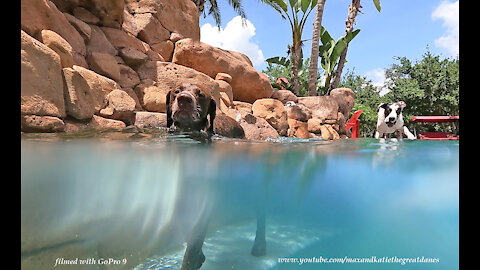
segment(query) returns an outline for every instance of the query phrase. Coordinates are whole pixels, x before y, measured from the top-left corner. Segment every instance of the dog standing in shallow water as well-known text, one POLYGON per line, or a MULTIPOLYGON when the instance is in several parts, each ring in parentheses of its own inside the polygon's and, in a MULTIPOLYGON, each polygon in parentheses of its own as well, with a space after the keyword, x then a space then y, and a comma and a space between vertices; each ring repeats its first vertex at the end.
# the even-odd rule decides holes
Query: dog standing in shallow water
POLYGON ((409 140, 415 140, 416 138, 408 129, 404 124, 402 113, 404 107, 406 107, 406 103, 404 101, 400 101, 395 103, 382 103, 377 107, 378 115, 377 126, 377 130, 375 134, 375 138, 378 139, 382 137, 387 134, 397 131, 399 140, 402 138, 402 134, 406 135, 409 140))

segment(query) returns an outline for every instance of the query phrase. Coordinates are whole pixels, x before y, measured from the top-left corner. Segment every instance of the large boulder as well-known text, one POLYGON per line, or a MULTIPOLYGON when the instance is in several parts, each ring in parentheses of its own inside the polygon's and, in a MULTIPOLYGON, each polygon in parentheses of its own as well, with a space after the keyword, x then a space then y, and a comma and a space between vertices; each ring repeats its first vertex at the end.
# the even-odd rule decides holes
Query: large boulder
POLYGON ((288 125, 290 130, 290 134, 295 137, 305 139, 307 139, 311 136, 309 135, 307 123, 293 119, 288 119, 288 125))
POLYGON ((308 129, 308 131, 314 133, 321 133, 321 127, 323 123, 325 122, 320 119, 316 118, 312 118, 307 121, 308 129))
POLYGON ((124 121, 125 123, 129 124, 133 124, 135 116, 134 112, 136 104, 135 100, 127 93, 124 91, 119 89, 115 89, 106 96, 107 102, 107 106, 99 112, 100 115, 106 118, 124 121))
POLYGON ((325 125, 321 125, 321 137, 326 140, 335 140, 340 139, 340 137, 336 130, 329 124, 323 124, 325 125))
POLYGON ((288 101, 291 101, 295 103, 298 101, 298 97, 289 90, 276 90, 278 91, 274 91, 271 97, 272 98, 279 100, 285 105, 288 101))
POLYGON ((100 25, 105 26, 119 28, 121 27, 123 20, 123 14, 125 3, 124 5, 124 0, 89 0, 90 5, 88 7, 89 11, 90 11, 100 19, 100 25))
POLYGON ((159 84, 158 87, 156 82, 150 79, 146 79, 136 86, 134 90, 139 99, 141 106, 146 110, 152 112, 157 112, 166 113, 166 97, 168 92, 172 88, 163 87, 159 84))
POLYGON ((313 96, 309 97, 298 97, 298 103, 302 104, 311 110, 312 114, 312 118, 317 118, 325 120, 336 120, 338 116, 339 105, 334 97, 330 96, 313 96))
POLYGON ((84 65, 86 53, 86 46, 82 37, 75 28, 71 25, 62 12, 58 10, 53 2, 46 0, 21 0, 21 29, 31 36, 39 40, 40 40, 41 31, 47 29, 55 32, 58 34, 69 43, 73 50, 74 65, 84 65))
POLYGON ((238 138, 242 139, 245 138, 245 133, 241 125, 236 121, 232 118, 223 113, 217 115, 214 121, 214 133, 223 136, 231 138, 238 138))
POLYGON ((167 118, 166 113, 148 112, 136 112, 135 117, 135 126, 139 127, 140 128, 151 128, 166 127, 167 123, 167 118))
POLYGON ((286 136, 289 125, 288 126, 288 121, 287 112, 284 107, 282 102, 275 99, 268 98, 266 99, 260 99, 254 102, 252 106, 253 116, 264 118, 270 125, 276 129, 281 136, 286 136))
POLYGON ((100 21, 100 19, 96 16, 86 9, 78 6, 79 7, 75 7, 72 12, 75 17, 81 20, 86 23, 91 24, 98 24, 100 21))
POLYGON ((228 51, 220 49, 192 39, 183 39, 176 42, 172 62, 178 64, 189 67, 208 75, 214 79, 218 73, 226 73, 231 75, 232 79, 230 83, 232 87, 234 100, 242 101, 252 103, 261 98, 268 98, 273 94, 273 89, 267 76, 263 73, 257 71, 244 60, 239 59, 239 55, 235 55, 228 51))
POLYGON ((165 29, 155 16, 150 13, 144 13, 140 14, 135 14, 133 18, 136 28, 136 36, 143 41, 151 45, 164 41, 169 39, 171 33, 166 29, 165 29))
POLYGON ((63 14, 70 23, 78 32, 82 37, 86 45, 89 40, 90 40, 92 31, 90 26, 86 23, 82 21, 70 14, 64 12, 63 14))
POLYGON ((183 38, 191 38, 195 40, 200 40, 199 13, 195 4, 190 0, 177 0, 173 1, 169 0, 125 0, 127 11, 133 14, 138 14, 151 13, 157 18, 161 25, 169 31, 175 33, 183 38))
POLYGON ((229 74, 223 73, 218 73, 215 78, 215 81, 219 84, 220 88, 220 95, 222 100, 227 107, 231 107, 233 104, 233 93, 232 86, 230 85, 232 78, 229 74))
POLYGON ((91 70, 78 66, 73 65, 73 69, 76 71, 81 74, 81 75, 87 82, 90 88, 90 93, 92 97, 95 110, 95 113, 97 113, 107 105, 107 101, 106 96, 112 91, 116 89, 120 89, 122 87, 114 81, 91 70))
POLYGON ((21 115, 21 131, 26 132, 60 132, 64 131, 65 125, 63 121, 57 117, 49 116, 25 115, 21 115))
POLYGON ((199 87, 207 92, 214 99, 218 106, 220 103, 220 88, 218 84, 215 80, 204 74, 191 68, 167 62, 153 61, 148 61, 138 67, 137 72, 141 81, 149 79, 153 81, 158 89, 158 91, 164 94, 168 93, 171 89, 179 83, 188 83, 195 84, 199 87))
POLYGON ((45 45, 35 39, 23 31, 21 31, 21 114, 33 114, 41 116, 54 116, 62 118, 66 117, 63 89, 62 68, 60 62, 60 58, 57 53, 45 45))
MULTIPOLYGON (((133 36, 137 36, 137 35, 139 31, 137 24, 136 26, 136 21, 134 17, 134 14, 131 14, 128 10, 128 6, 125 6, 123 13, 123 18, 122 29, 127 32, 133 35, 133 36)), ((126 0, 126 2, 128 1, 130 0, 126 0)))
POLYGON ((64 68, 63 71, 64 87, 64 91, 65 103, 66 111, 68 115, 80 120, 89 119, 94 115, 95 109, 89 85, 85 78, 77 71, 72 68, 64 68))
POLYGON ((132 88, 122 88, 121 90, 125 91, 135 102, 135 109, 138 113, 138 111, 142 111, 144 110, 140 103, 139 99, 135 92, 132 88))
POLYGON ((99 25, 119 28, 122 24, 123 20, 123 13, 125 4, 123 0, 52 0, 59 9, 64 12, 73 13, 75 9, 81 8, 86 10, 99 19, 94 23, 98 23, 99 25))
POLYGON ((148 60, 148 56, 146 54, 139 50, 131 48, 122 48, 119 52, 119 54, 126 64, 133 68, 135 68, 140 65, 144 63, 148 60))
POLYGON ((109 54, 96 52, 93 52, 87 56, 87 61, 89 65, 90 69, 101 75, 105 76, 114 80, 118 82, 120 79, 120 68, 115 57, 109 54))
POLYGON ((239 123, 243 129, 245 134, 245 138, 249 140, 265 140, 268 138, 273 138, 271 139, 277 138, 280 136, 276 130, 264 119, 260 117, 257 117, 250 113, 244 111, 240 111, 233 109, 231 109, 225 114, 230 117, 239 123))
POLYGON ((252 104, 245 102, 237 101, 233 101, 233 108, 240 111, 244 111, 248 113, 252 113, 252 104))
POLYGON ((46 45, 57 53, 60 57, 62 68, 71 67, 73 66, 73 50, 69 43, 56 33, 50 30, 41 30, 41 41, 46 45))
POLYGON ((354 105, 355 97, 355 93, 349 88, 336 88, 332 90, 331 89, 330 96, 334 98, 338 104, 339 108, 339 112, 340 112, 346 117, 348 117, 354 105))
POLYGON ((345 130, 346 121, 347 121, 345 117, 342 112, 338 112, 337 122, 336 123, 338 126, 338 130, 337 130, 339 135, 346 135, 347 133, 346 128, 345 130))
POLYGON ((148 49, 148 45, 140 40, 134 36, 122 30, 114 28, 106 27, 100 27, 111 44, 118 50, 125 48, 133 48, 138 50, 142 52, 142 53, 146 53, 148 49))
POLYGON ((216 80, 220 87, 220 95, 227 107, 229 107, 233 105, 233 93, 232 88, 230 84, 222 80, 216 80))
POLYGON ((121 85, 122 88, 133 88, 140 83, 139 77, 138 76, 136 72, 130 67, 126 65, 120 64, 119 63, 120 74, 120 78, 117 82, 121 85))
POLYGON ((169 61, 169 63, 172 59, 173 54, 175 46, 174 46, 173 42, 169 40, 165 40, 155 44, 152 44, 151 47, 152 50, 158 53, 163 57, 165 61, 169 61))
POLYGON ((96 52, 109 54, 113 56, 117 55, 118 51, 117 50, 110 42, 107 38, 103 31, 98 26, 94 25, 90 25, 90 37, 88 42, 86 46, 87 46, 87 54, 91 54, 92 52, 96 52))
POLYGON ((306 105, 300 104, 296 104, 292 102, 291 103, 287 103, 285 106, 287 113, 288 119, 294 119, 300 121, 306 122, 310 119, 312 114, 310 109, 305 106, 306 105))
POLYGON ((93 115, 93 116, 89 123, 88 122, 88 127, 91 128, 98 130, 109 129, 121 129, 126 127, 125 123, 119 120, 117 120, 101 117, 102 116, 93 115))

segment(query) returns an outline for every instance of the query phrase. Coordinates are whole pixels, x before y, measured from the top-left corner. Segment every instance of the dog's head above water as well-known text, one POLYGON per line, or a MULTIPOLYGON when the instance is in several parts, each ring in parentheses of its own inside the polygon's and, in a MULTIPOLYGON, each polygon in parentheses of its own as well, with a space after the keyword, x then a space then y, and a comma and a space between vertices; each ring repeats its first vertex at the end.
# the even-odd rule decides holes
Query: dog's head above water
POLYGON ((179 83, 167 94, 166 100, 167 106, 167 127, 171 127, 173 125, 177 128, 183 131, 199 131, 208 127, 208 131, 213 133, 213 126, 216 108, 216 104, 209 94, 196 85, 188 83, 179 83), (206 119, 208 115, 210 119, 206 119))
POLYGON ((406 106, 406 104, 403 100, 398 102, 392 103, 382 103, 377 107, 378 115, 379 119, 383 118, 383 120, 388 127, 392 127, 396 124, 398 119, 401 119, 403 110, 406 106))

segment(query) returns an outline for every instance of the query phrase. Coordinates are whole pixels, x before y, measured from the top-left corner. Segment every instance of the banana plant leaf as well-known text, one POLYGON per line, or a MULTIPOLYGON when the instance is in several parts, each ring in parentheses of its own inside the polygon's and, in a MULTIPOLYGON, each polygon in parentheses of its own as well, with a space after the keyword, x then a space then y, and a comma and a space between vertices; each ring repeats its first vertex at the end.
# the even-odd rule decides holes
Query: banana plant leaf
POLYGON ((267 62, 273 64, 278 64, 284 66, 288 66, 290 64, 290 60, 285 57, 280 57, 276 56, 278 57, 272 57, 265 60, 267 62))

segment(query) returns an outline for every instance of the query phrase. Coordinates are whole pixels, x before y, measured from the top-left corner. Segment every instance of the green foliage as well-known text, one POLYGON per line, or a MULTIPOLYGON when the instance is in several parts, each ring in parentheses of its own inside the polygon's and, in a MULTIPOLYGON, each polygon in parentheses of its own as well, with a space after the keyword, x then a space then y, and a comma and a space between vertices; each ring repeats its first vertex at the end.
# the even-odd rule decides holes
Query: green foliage
POLYGON ((276 56, 278 57, 272 57, 265 60, 268 64, 276 64, 287 67, 288 66, 290 65, 290 60, 285 57, 280 57, 276 56))
MULTIPOLYGON (((289 0, 289 2, 282 0, 261 0, 259 1, 272 7, 280 14, 283 19, 288 20, 291 28, 292 38, 292 44, 288 46, 292 62, 296 64, 292 66, 292 81, 295 86, 295 81, 299 80, 299 75, 297 69, 302 69, 303 58, 302 49, 303 44, 302 35, 305 24, 309 15, 316 5, 318 0, 289 0)), ((294 93, 299 94, 299 89, 294 89, 294 93)))
MULTIPOLYGON (((341 54, 351 40, 361 31, 358 29, 341 37, 335 42, 335 41, 326 30, 323 26, 321 27, 320 38, 323 44, 319 46, 319 54, 321 58, 321 65, 326 75, 324 87, 320 83, 317 83, 317 93, 325 94, 327 89, 329 88, 330 82, 339 58, 341 54)), ((278 56, 265 59, 268 65, 267 70, 263 72, 266 73, 273 72, 275 69, 273 65, 274 64, 285 67, 288 67, 287 69, 282 69, 282 72, 273 74, 271 76, 278 79, 278 74, 282 73, 282 77, 288 78, 291 83, 292 76, 290 71, 288 74, 288 68, 291 70, 291 61, 287 58, 278 56)), ((308 58, 304 65, 302 61, 298 62, 299 75, 298 73, 300 88, 300 96, 305 96, 308 88, 308 80, 305 85, 304 77, 308 79, 308 65, 309 61, 308 58)), ((320 75, 316 77, 320 80, 320 75)), ((276 84, 274 81, 272 85, 276 84)))
POLYGON ((322 25, 320 33, 320 39, 322 43, 319 47, 319 55, 321 58, 321 63, 322 67, 325 71, 326 76, 325 81, 325 86, 321 88, 324 94, 328 88, 329 90, 330 83, 336 67, 338 63, 338 59, 347 46, 350 41, 359 33, 360 29, 348 33, 344 36, 340 37, 336 42, 330 35, 326 29, 322 25))
MULTIPOLYGON (((395 59, 401 63, 392 65, 386 72, 386 78, 389 82, 388 87, 391 91, 385 95, 385 100, 392 102, 402 100, 406 102, 407 106, 403 114, 407 121, 416 115, 458 115, 459 111, 459 59, 440 59, 440 56, 434 55, 427 51, 421 60, 413 63, 405 57, 396 57, 395 59)), ((424 127, 431 131, 437 131, 444 127, 439 124, 431 125, 420 124, 424 127)), ((446 131, 457 128, 453 126, 446 131)))
MULTIPOLYGON (((287 78, 290 83, 288 87, 283 86, 290 91, 293 91, 291 83, 292 81, 291 66, 291 62, 284 57, 276 59, 280 61, 273 61, 267 62, 267 66, 262 72, 266 74, 269 78, 270 82, 274 88, 281 89, 280 85, 276 84, 277 79, 281 77, 287 78), (287 60, 282 62, 281 59, 287 60)), ((300 89, 300 96, 307 96, 308 80, 308 70, 310 58, 307 58, 299 70, 298 74, 300 89)), ((322 74, 319 73, 317 77, 319 80, 322 74)))
MULTIPOLYGON (((409 121, 413 116, 430 115, 459 115, 459 59, 441 59, 427 51, 420 60, 414 63, 405 57, 394 57, 400 63, 391 65, 386 71, 386 86, 391 90, 386 95, 380 96, 377 87, 373 86, 372 82, 364 77, 355 74, 354 70, 345 72, 339 87, 347 87, 353 90, 356 96, 352 113, 360 109, 364 109, 360 119, 360 136, 373 136, 376 126, 378 105, 383 102, 387 103, 401 101, 405 101, 407 106, 402 113, 407 126, 411 129, 412 127, 409 121)), ((454 125, 448 124, 421 124, 415 125, 416 131, 438 131, 455 132, 458 128, 458 123, 454 125)))
POLYGON ((373 0, 375 6, 379 13, 381 11, 380 0, 373 0))

